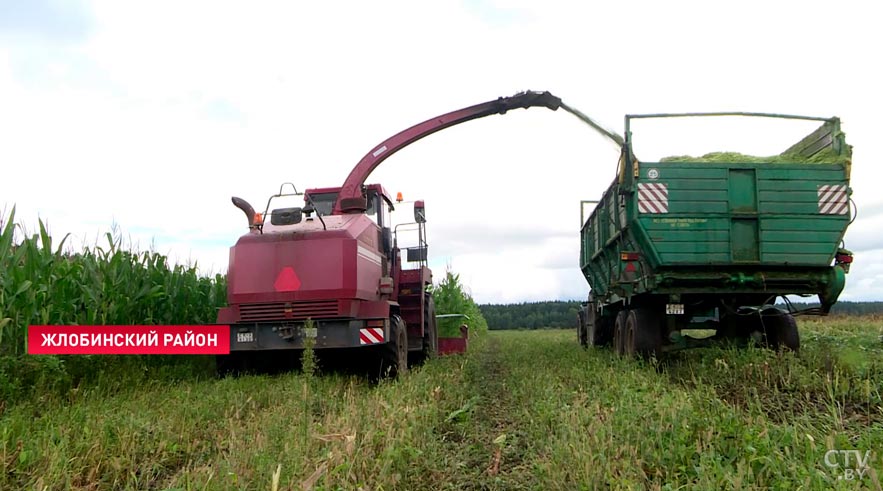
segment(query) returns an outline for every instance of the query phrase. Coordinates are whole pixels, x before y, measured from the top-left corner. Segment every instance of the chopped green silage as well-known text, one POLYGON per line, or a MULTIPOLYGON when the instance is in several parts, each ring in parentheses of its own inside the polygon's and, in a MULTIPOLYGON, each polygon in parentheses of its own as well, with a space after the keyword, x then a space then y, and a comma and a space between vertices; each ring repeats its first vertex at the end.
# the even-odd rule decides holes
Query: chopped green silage
POLYGON ((850 162, 850 155, 837 153, 831 148, 827 148, 810 157, 806 157, 796 153, 786 153, 770 156, 755 156, 734 152, 713 152, 697 157, 685 155, 661 158, 659 162, 684 162, 707 163, 807 163, 830 164, 844 164, 850 162))

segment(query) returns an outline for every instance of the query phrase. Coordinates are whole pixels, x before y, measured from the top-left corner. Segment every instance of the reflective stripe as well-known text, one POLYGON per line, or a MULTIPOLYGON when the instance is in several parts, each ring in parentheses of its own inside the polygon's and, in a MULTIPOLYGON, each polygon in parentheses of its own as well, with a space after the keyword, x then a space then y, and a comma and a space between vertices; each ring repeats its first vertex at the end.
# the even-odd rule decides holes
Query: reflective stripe
POLYGON ((666 184, 658 183, 639 183, 637 187, 638 189, 638 208, 640 213, 651 213, 655 214, 668 213, 668 193, 666 184))
POLYGON ((379 343, 384 341, 384 332, 383 328, 368 328, 366 329, 360 329, 360 344, 363 345, 374 344, 379 343))
POLYGON ((824 185, 818 187, 818 205, 820 214, 844 215, 848 213, 849 209, 849 200, 846 185, 824 185))

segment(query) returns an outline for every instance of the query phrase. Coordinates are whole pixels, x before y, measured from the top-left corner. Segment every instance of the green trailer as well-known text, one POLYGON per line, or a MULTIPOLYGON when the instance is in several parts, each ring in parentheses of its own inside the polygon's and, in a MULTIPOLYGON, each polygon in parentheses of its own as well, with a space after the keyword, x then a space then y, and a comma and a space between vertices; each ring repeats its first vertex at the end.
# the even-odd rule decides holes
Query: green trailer
POLYGON ((826 315, 843 290, 853 255, 843 247, 843 238, 852 216, 850 178, 851 148, 845 141, 838 118, 817 118, 757 113, 694 113, 678 114, 628 115, 625 119, 626 131, 616 177, 587 218, 582 215, 580 267, 592 290, 579 313, 578 338, 582 345, 610 345, 622 355, 651 355, 721 339, 760 343, 775 348, 799 349, 799 333, 793 316, 798 313, 826 315), (729 153, 710 154, 700 157, 670 157, 657 162, 641 162, 632 151, 631 120, 641 118, 737 116, 817 120, 822 126, 777 156, 755 157, 729 153), (785 295, 818 297, 818 307, 796 311, 785 295), (715 333, 701 340, 685 334, 695 328, 715 333), (789 308, 776 308, 778 298, 782 300, 789 308))

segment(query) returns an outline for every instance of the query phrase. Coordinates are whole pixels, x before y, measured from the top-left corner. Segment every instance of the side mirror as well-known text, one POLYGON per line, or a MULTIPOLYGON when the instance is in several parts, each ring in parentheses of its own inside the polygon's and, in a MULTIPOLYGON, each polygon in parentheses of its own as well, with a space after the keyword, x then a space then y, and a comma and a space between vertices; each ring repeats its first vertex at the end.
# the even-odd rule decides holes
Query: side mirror
POLYGON ((295 207, 293 208, 288 208, 274 209, 271 213, 271 224, 275 226, 281 226, 297 224, 301 222, 302 218, 302 209, 295 207))
POLYGON ((420 223, 426 223, 425 208, 424 202, 421 200, 415 202, 414 207, 414 216, 415 222, 420 223))

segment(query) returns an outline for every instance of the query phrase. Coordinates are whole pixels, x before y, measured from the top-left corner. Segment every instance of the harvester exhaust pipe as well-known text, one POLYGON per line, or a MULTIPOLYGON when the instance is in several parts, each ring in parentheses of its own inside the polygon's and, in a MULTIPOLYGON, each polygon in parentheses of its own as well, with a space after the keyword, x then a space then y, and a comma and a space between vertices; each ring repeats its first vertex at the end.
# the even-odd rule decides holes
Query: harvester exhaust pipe
POLYGON ((247 218, 249 227, 251 229, 255 227, 255 212, 252 206, 246 201, 240 198, 236 197, 232 197, 232 203, 238 208, 242 210, 245 214, 247 218))

